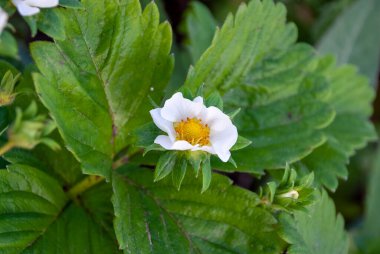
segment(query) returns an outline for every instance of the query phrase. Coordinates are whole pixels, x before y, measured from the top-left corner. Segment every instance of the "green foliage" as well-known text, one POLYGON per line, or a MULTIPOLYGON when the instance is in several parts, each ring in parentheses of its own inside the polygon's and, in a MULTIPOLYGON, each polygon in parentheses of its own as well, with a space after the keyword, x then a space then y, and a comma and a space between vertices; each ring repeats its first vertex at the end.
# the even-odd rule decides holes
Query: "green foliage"
POLYGON ((183 25, 183 29, 186 33, 189 38, 187 43, 188 49, 192 58, 193 63, 196 63, 203 53, 209 46, 215 32, 217 24, 209 10, 202 4, 198 2, 192 2, 188 8, 186 15, 185 23, 183 25))
POLYGON ((153 183, 153 174, 148 170, 132 166, 119 169, 113 176, 113 188, 114 192, 113 201, 116 217, 114 223, 116 234, 121 248, 127 253, 237 253, 278 253, 282 244, 274 232, 276 220, 262 208, 257 207, 260 201, 255 194, 231 185, 231 181, 225 177, 218 175, 213 175, 213 181, 208 191, 200 195, 201 180, 186 176, 179 192, 173 186, 170 179, 165 179, 157 183, 153 183))
POLYGON ((0 55, 9 57, 16 58, 18 53, 18 47, 17 42, 13 36, 12 35, 12 34, 7 31, 3 31, 0 36, 0 55))
POLYGON ((353 155, 356 150, 364 147, 367 142, 376 139, 376 134, 372 124, 367 120, 372 113, 371 101, 373 100, 374 94, 365 77, 358 75, 355 68, 351 66, 335 67, 335 61, 331 58, 327 57, 319 61, 317 70, 325 76, 331 87, 331 93, 327 100, 328 103, 333 106, 337 115, 334 120, 327 128, 323 130, 328 139, 324 145, 318 148, 309 156, 305 158, 302 162, 306 167, 315 172, 316 181, 324 185, 331 190, 335 190, 338 185, 337 176, 346 179, 348 175, 346 167, 349 157, 353 155), (351 91, 349 96, 346 91, 351 91))
POLYGON ((32 54, 42 74, 35 75, 36 88, 44 104, 50 111, 57 124, 65 141, 82 164, 85 172, 109 177, 112 161, 115 155, 129 144, 131 132, 149 118, 149 111, 148 94, 155 99, 160 98, 171 71, 172 58, 168 55, 171 43, 171 35, 170 26, 166 23, 160 25, 158 21, 159 17, 156 7, 152 2, 142 14, 138 0, 109 1, 98 1, 94 4, 90 1, 82 1, 83 9, 76 10, 72 9, 61 10, 60 15, 66 29, 66 40, 56 40, 56 44, 45 42, 39 42, 32 45, 32 54), (133 15, 128 19, 124 18, 133 15))
POLYGON ((0 221, 0 246, 2 253, 56 253, 57 249, 61 253, 86 253, 90 254, 97 253, 119 253, 115 244, 112 228, 106 225, 111 225, 112 208, 110 201, 111 190, 109 185, 102 184, 83 193, 81 205, 75 204, 68 199, 57 181, 38 170, 32 167, 15 164, 0 172, 0 195, 2 199, 0 210, 2 217, 0 221))
POLYGON ((377 30, 380 22, 380 17, 378 14, 380 11, 380 2, 376 0, 358 0, 342 13, 320 42, 318 47, 320 52, 334 54, 337 58, 337 62, 340 64, 349 63, 357 65, 360 72, 368 77, 373 85, 376 86, 377 76, 379 67, 380 43, 380 33, 372 32, 377 30))
POLYGON ((348 252, 348 236, 344 230, 344 221, 340 214, 337 218, 333 201, 329 198, 327 193, 323 191, 322 193, 318 195, 318 201, 308 207, 307 212, 301 211, 295 212, 293 216, 285 213, 280 215, 280 221, 282 225, 282 234, 283 239, 290 243, 287 253, 292 254, 315 254, 326 253, 343 254, 348 252))
MULTIPOLYGON (((366 79, 352 66, 337 66, 332 57, 319 57, 311 46, 297 42, 297 30, 293 24, 286 23, 287 13, 283 5, 270 0, 252 0, 247 4, 242 4, 235 15, 230 14, 220 28, 209 10, 196 1, 190 5, 180 29, 184 34, 184 47, 177 41, 172 49, 172 32, 168 22, 160 23, 165 16, 162 2, 130 0, 60 0, 61 7, 44 9, 38 15, 26 18, 33 35, 39 30, 53 39, 31 43, 31 53, 36 66, 26 67, 24 42, 19 42, 20 53, 12 36, 6 30, 2 35, 8 45, 0 44, 0 56, 15 64, 23 72, 18 83, 19 71, 6 61, 0 61, 0 94, 6 94, 11 99, 0 108, 0 141, 1 167, 7 164, 7 170, 0 170, 0 253, 84 253, 88 254, 119 253, 274 253, 348 253, 348 238, 341 215, 337 216, 333 203, 324 189, 336 190, 339 178, 348 179, 347 164, 353 154, 376 137, 373 126, 368 120, 372 113, 374 94, 366 79), (206 106, 215 106, 227 113, 237 127, 240 135, 232 151, 230 163, 222 163, 206 152, 168 151, 152 142, 161 132, 151 123, 150 110, 178 89, 191 99, 195 94, 204 97, 206 106), (214 173, 214 169, 226 172, 246 172, 253 176, 268 174, 254 183, 254 188, 247 190, 234 186, 229 177, 214 173), (171 49, 176 55, 177 63, 172 76, 173 60, 171 49), (60 151, 37 145, 43 142, 53 148, 62 147, 60 151), (184 70, 190 67, 185 81, 184 70)), ((361 57, 367 44, 377 44, 377 34, 368 32, 360 22, 353 26, 355 21, 367 22, 370 28, 378 18, 375 14, 378 4, 371 0, 358 0, 337 22, 324 39, 321 49, 339 52, 338 63, 349 61, 359 65, 359 71, 373 77, 377 62, 370 66, 361 57), (354 28, 347 42, 336 38, 347 24, 354 28), (329 47, 331 41, 338 41, 342 46, 339 51, 329 47), (359 19, 352 19, 356 9, 359 19), (356 47, 358 37, 364 42, 356 47)), ((377 219, 378 201, 376 197, 379 174, 374 170, 363 230, 356 237, 358 248, 365 253, 376 253, 379 233, 377 219)), ((16 9, 9 1, 0 0, 0 5, 10 14, 16 9)), ((371 47, 371 57, 377 55, 378 51, 371 47)))

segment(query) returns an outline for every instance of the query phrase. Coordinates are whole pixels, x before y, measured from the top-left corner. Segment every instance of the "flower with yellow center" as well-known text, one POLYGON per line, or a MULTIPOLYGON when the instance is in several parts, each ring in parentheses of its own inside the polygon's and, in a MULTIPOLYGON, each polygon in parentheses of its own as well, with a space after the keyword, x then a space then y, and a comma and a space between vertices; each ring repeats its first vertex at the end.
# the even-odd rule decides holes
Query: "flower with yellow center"
POLYGON ((165 102, 164 107, 151 110, 150 113, 155 124, 168 135, 160 135, 155 139, 154 143, 158 144, 167 150, 177 150, 204 151, 212 154, 216 154, 224 163, 229 160, 231 155, 230 150, 236 142, 238 137, 238 133, 230 118, 217 107, 205 107, 202 97, 197 97, 192 101, 183 97, 182 93, 178 92, 165 102))

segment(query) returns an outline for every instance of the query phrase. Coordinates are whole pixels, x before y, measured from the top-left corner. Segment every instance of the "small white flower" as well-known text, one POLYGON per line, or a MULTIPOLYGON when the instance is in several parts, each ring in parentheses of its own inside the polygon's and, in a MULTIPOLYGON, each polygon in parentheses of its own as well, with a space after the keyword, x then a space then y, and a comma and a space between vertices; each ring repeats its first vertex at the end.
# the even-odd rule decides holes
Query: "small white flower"
POLYGON ((55 7, 59 4, 59 0, 12 0, 13 4, 15 5, 19 12, 22 16, 31 16, 36 14, 40 12, 40 8, 48 8, 55 7))
POLYGON ((205 151, 212 154, 216 154, 223 162, 227 162, 231 155, 230 150, 236 142, 238 137, 237 129, 233 124, 229 117, 219 109, 212 106, 207 108, 204 104, 202 97, 197 97, 192 101, 183 97, 182 93, 178 92, 166 101, 163 108, 157 108, 149 111, 156 126, 169 135, 159 135, 153 142, 168 150, 180 150, 205 151))
POLYGON ((7 24, 8 19, 8 15, 4 10, 0 8, 0 34, 1 34, 7 24))

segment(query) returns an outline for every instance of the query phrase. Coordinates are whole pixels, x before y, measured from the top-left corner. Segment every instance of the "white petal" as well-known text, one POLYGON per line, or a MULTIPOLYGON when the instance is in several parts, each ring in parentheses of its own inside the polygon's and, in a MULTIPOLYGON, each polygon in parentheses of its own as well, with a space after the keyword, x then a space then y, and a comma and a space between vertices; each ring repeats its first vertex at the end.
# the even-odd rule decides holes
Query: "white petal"
POLYGON ((223 131, 219 131, 211 132, 210 137, 210 141, 215 152, 218 156, 223 162, 227 162, 229 159, 231 155, 230 150, 236 142, 238 138, 238 134, 237 129, 232 123, 227 123, 225 127, 226 127, 223 131))
POLYGON ((175 140, 175 135, 176 137, 175 131, 173 125, 173 123, 164 119, 161 115, 161 108, 157 108, 152 110, 151 109, 150 113, 154 122, 158 128, 167 133, 172 141, 174 142, 175 140))
POLYGON ((225 129, 228 126, 232 125, 232 122, 228 115, 222 112, 219 108, 212 106, 206 109, 202 114, 201 118, 203 122, 207 123, 210 128, 211 131, 221 131, 225 129))
POLYGON ((59 0, 25 0, 24 3, 30 6, 44 8, 49 8, 58 6, 59 2, 59 0))
POLYGON ((36 14, 40 12, 40 9, 35 7, 32 7, 28 5, 22 0, 12 0, 13 3, 16 7, 19 13, 23 16, 31 16, 36 14))
POLYGON ((154 143, 161 145, 164 148, 168 150, 190 150, 195 146, 193 146, 189 143, 186 141, 177 141, 173 142, 168 136, 160 135, 155 139, 154 143))
POLYGON ((194 146, 192 149, 192 151, 203 151, 207 152, 211 154, 216 154, 216 153, 213 147, 209 146, 194 146))
POLYGON ((0 8, 0 35, 7 24, 8 18, 8 14, 0 8))
POLYGON ((194 102, 190 100, 183 97, 182 93, 178 92, 165 102, 164 106, 161 111, 161 116, 165 119, 172 122, 179 122, 188 118, 199 117, 200 112, 206 107, 202 103, 198 102, 194 102))
POLYGON ((193 100, 193 102, 198 103, 202 103, 203 104, 204 103, 203 98, 204 97, 199 96, 197 97, 193 100))

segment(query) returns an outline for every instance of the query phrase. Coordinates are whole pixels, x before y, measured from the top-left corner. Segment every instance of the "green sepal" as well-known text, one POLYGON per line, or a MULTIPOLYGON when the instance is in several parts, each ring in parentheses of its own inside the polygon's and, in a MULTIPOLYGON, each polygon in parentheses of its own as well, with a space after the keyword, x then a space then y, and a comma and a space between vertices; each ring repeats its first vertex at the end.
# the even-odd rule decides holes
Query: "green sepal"
POLYGON ((221 110, 223 110, 223 100, 219 92, 218 91, 214 91, 206 98, 205 103, 205 104, 207 107, 214 106, 220 109, 221 110))
POLYGON ((253 144, 251 143, 253 142, 248 139, 241 136, 238 136, 237 142, 235 144, 231 149, 231 151, 233 151, 240 150, 245 148, 251 144, 253 144))
POLYGON ((153 144, 149 146, 144 149, 143 156, 145 156, 148 152, 153 151, 166 151, 163 147, 157 144, 153 144))
POLYGON ((177 153, 175 152, 170 151, 165 153, 159 158, 159 159, 155 169, 154 177, 154 181, 156 182, 164 178, 172 172, 177 158, 177 153))
POLYGON ((241 109, 242 108, 240 108, 236 109, 236 110, 232 112, 227 114, 230 118, 232 120, 240 113, 241 109))
POLYGON ((199 173, 201 166, 202 161, 203 161, 206 159, 207 153, 200 151, 188 151, 187 154, 187 158, 190 164, 193 168, 195 173, 196 178, 198 178, 199 173))
POLYGON ((179 90, 178 88, 178 92, 181 92, 184 98, 186 98, 190 100, 193 100, 194 98, 192 91, 187 87, 182 86, 179 90))
POLYGON ((204 95, 204 89, 205 85, 203 82, 198 88, 196 92, 196 97, 199 96, 203 97, 204 95))
POLYGON ((203 175, 202 182, 202 189, 201 193, 204 193, 209 187, 211 183, 212 176, 212 172, 210 160, 210 156, 206 156, 205 160, 203 160, 202 165, 202 177, 203 175))
POLYGON ((173 184, 179 192, 183 180, 185 176, 187 168, 187 163, 188 165, 187 159, 183 156, 180 157, 182 158, 177 158, 177 160, 172 173, 172 178, 173 184))
POLYGON ((272 204, 273 202, 277 188, 277 184, 274 182, 268 182, 267 185, 268 190, 269 194, 269 200, 272 204))
POLYGON ((231 157, 233 156, 231 156, 228 162, 232 164, 235 168, 237 168, 237 164, 236 161, 231 157))

